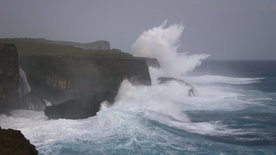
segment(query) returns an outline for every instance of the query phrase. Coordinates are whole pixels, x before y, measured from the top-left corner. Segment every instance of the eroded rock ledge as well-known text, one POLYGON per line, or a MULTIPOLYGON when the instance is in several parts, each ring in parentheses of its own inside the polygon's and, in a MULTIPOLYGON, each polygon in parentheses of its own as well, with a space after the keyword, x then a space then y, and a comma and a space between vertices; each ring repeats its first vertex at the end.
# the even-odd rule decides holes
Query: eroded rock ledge
POLYGON ((1 126, 0 128, 0 154, 3 155, 37 155, 38 153, 34 145, 31 144, 24 136, 20 131, 11 129, 1 129, 1 126))

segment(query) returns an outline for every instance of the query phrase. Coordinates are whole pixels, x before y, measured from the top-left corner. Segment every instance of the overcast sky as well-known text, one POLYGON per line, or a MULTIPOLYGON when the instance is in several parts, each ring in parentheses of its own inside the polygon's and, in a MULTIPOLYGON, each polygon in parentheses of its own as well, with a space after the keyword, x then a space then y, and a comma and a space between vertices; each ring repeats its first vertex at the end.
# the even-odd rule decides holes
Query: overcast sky
POLYGON ((81 42, 87 42, 99 40, 108 40, 111 44, 112 48, 118 48, 126 51, 130 51, 131 45, 143 31, 161 24, 164 20, 168 19, 168 24, 181 23, 185 26, 184 34, 181 39, 182 45, 179 51, 188 51, 191 53, 205 53, 210 54, 212 59, 276 59, 276 0, 0 0, 0 37, 36 37, 57 40, 61 40, 81 42))

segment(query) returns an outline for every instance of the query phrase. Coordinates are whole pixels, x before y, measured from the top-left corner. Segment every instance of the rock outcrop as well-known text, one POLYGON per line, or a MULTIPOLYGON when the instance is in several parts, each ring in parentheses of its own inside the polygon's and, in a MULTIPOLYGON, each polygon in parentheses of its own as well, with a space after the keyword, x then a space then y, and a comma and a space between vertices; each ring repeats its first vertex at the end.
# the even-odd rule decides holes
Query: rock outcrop
POLYGON ((33 56, 20 56, 20 67, 26 72, 30 86, 32 90, 31 92, 52 103, 55 104, 61 103, 67 100, 74 98, 88 97, 94 94, 109 94, 109 101, 112 102, 113 98, 116 94, 123 79, 128 79, 134 83, 149 85, 151 84, 148 68, 146 62, 142 60, 137 60, 133 57, 112 53, 105 55, 99 55, 95 56, 91 53, 87 52, 86 54, 82 53, 74 55, 50 56, 45 55, 33 56))
POLYGON ((198 96, 198 92, 196 88, 185 81, 183 80, 172 77, 160 77, 158 78, 159 84, 165 83, 170 81, 174 81, 184 84, 188 87, 189 87, 187 94, 187 95, 191 97, 195 97, 198 96))
POLYGON ((135 84, 139 84, 150 85, 151 83, 149 72, 145 61, 135 59, 131 57, 127 58, 115 58, 102 56, 92 57, 88 55, 84 56, 64 56, 60 57, 50 56, 22 56, 20 60, 24 62, 21 66, 28 75, 28 80, 33 92, 42 99, 45 99, 54 104, 61 104, 59 105, 46 108, 45 113, 49 118, 74 118, 74 119, 92 116, 99 110, 100 103, 106 100, 110 103, 112 103, 119 89, 121 83, 125 78, 135 84))
POLYGON ((24 136, 20 131, 11 129, 1 129, 1 126, 0 128, 0 154, 3 155, 37 155, 38 153, 34 145, 31 144, 24 136))
MULTIPOLYGON (((151 81, 147 64, 150 60, 143 58, 134 57, 117 49, 107 50, 87 50, 70 46, 57 44, 50 41, 38 39, 0 39, 0 41, 9 41, 18 46, 19 56, 19 69, 17 63, 13 69, 13 78, 6 70, 12 67, 7 66, 9 60, 7 56, 1 56, 3 67, 4 75, 9 75, 6 80, 16 79, 16 82, 9 80, 10 85, 4 89, 0 88, 0 95, 5 96, 6 88, 13 90, 17 93, 17 97, 12 98, 21 105, 9 108, 10 110, 18 108, 33 110, 45 110, 45 114, 50 118, 66 118, 75 119, 89 117, 94 115, 98 112, 100 105, 103 101, 107 101, 112 104, 115 97, 123 80, 127 79, 134 84, 150 85, 151 81), (18 93, 20 97, 20 102, 18 102, 18 93), (18 80, 20 74, 20 86, 18 80), (45 107, 50 104, 53 106, 45 107), (20 73, 18 76, 18 69, 20 73)), ((13 104, 7 103, 8 107, 13 104)), ((13 57, 18 58, 17 55, 13 57)))
POLYGON ((11 110, 14 109, 19 108, 19 90, 18 92, 19 84, 19 75, 18 58, 18 54, 16 49, 14 45, 12 44, 0 44, 0 113, 7 113, 11 110))
POLYGON ((46 107, 45 111, 44 111, 48 118, 55 119, 61 118, 74 119, 81 119, 93 116, 100 110, 101 103, 106 100, 109 96, 105 96, 102 94, 98 94, 100 95, 92 95, 89 97, 77 98, 70 100, 65 101, 64 103, 50 106, 46 107))
POLYGON ((144 60, 145 60, 148 66, 151 67, 156 68, 160 68, 161 67, 160 64, 156 58, 151 58, 141 57, 137 57, 137 59, 144 60))

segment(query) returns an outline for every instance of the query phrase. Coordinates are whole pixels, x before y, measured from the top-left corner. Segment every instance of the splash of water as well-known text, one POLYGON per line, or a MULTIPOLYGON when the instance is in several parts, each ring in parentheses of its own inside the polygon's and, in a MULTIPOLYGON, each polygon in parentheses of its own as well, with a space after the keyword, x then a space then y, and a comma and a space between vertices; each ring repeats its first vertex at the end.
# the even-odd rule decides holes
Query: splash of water
POLYGON ((163 71, 163 76, 170 76, 179 77, 187 72, 191 71, 195 68, 200 65, 202 60, 208 57, 208 55, 204 54, 191 55, 187 53, 179 53, 177 49, 181 46, 180 42, 180 38, 184 29, 184 26, 180 24, 175 24, 167 26, 167 21, 158 26, 143 32, 135 42, 132 47, 132 51, 134 56, 148 57, 153 58, 157 58, 160 64, 163 71))

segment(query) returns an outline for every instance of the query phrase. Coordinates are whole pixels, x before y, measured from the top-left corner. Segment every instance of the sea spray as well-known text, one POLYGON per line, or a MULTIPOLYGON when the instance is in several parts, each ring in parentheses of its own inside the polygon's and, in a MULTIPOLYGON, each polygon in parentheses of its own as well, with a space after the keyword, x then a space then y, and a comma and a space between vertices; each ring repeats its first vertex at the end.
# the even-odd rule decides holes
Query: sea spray
POLYGON ((172 102, 174 97, 176 101, 177 100, 176 96, 183 96, 184 98, 188 97, 187 90, 189 88, 184 85, 174 82, 164 85, 159 84, 150 86, 136 86, 132 85, 128 80, 124 80, 121 85, 120 89, 116 98, 116 102, 113 107, 114 108, 124 109, 130 111, 143 113, 145 117, 149 118, 153 120, 159 120, 162 118, 163 121, 169 121, 171 118, 183 122, 189 122, 189 118, 188 118, 180 105, 174 102, 172 102))
POLYGON ((160 64, 163 71, 163 76, 168 76, 179 77, 187 72, 191 71, 195 68, 200 65, 202 60, 208 57, 208 55, 204 54, 191 55, 187 53, 182 53, 178 52, 178 49, 181 45, 180 38, 184 29, 184 26, 180 24, 175 24, 167 26, 167 21, 158 26, 143 32, 138 38, 132 46, 131 50, 134 56, 148 57, 153 58, 157 58, 160 64))
MULTIPOLYGON (((172 102, 171 98, 162 98, 160 94, 164 94, 164 96, 169 96, 170 93, 174 92, 174 95, 178 94, 180 96, 188 97, 188 90, 191 88, 185 84, 176 82, 170 84, 174 90, 164 91, 169 86, 165 85, 158 85, 158 77, 163 76, 171 76, 180 78, 184 74, 200 65, 202 60, 209 56, 204 54, 194 55, 190 55, 186 53, 178 53, 178 49, 180 46, 180 38, 184 29, 183 25, 179 24, 175 24, 168 26, 166 21, 160 25, 142 33, 134 43, 132 46, 132 51, 134 56, 140 56, 144 57, 157 58, 161 66, 161 69, 149 68, 150 73, 153 86, 150 87, 146 86, 134 86, 127 81, 123 81, 120 88, 116 98, 114 106, 121 106, 122 103, 132 103, 137 101, 137 98, 142 99, 139 101, 144 103, 136 104, 134 109, 144 111, 146 115, 152 119, 158 118, 162 115, 165 118, 171 118, 180 121, 187 122, 190 120, 186 115, 181 109, 182 109, 179 105, 172 102)), ((135 105, 131 105, 132 108, 135 105)))

